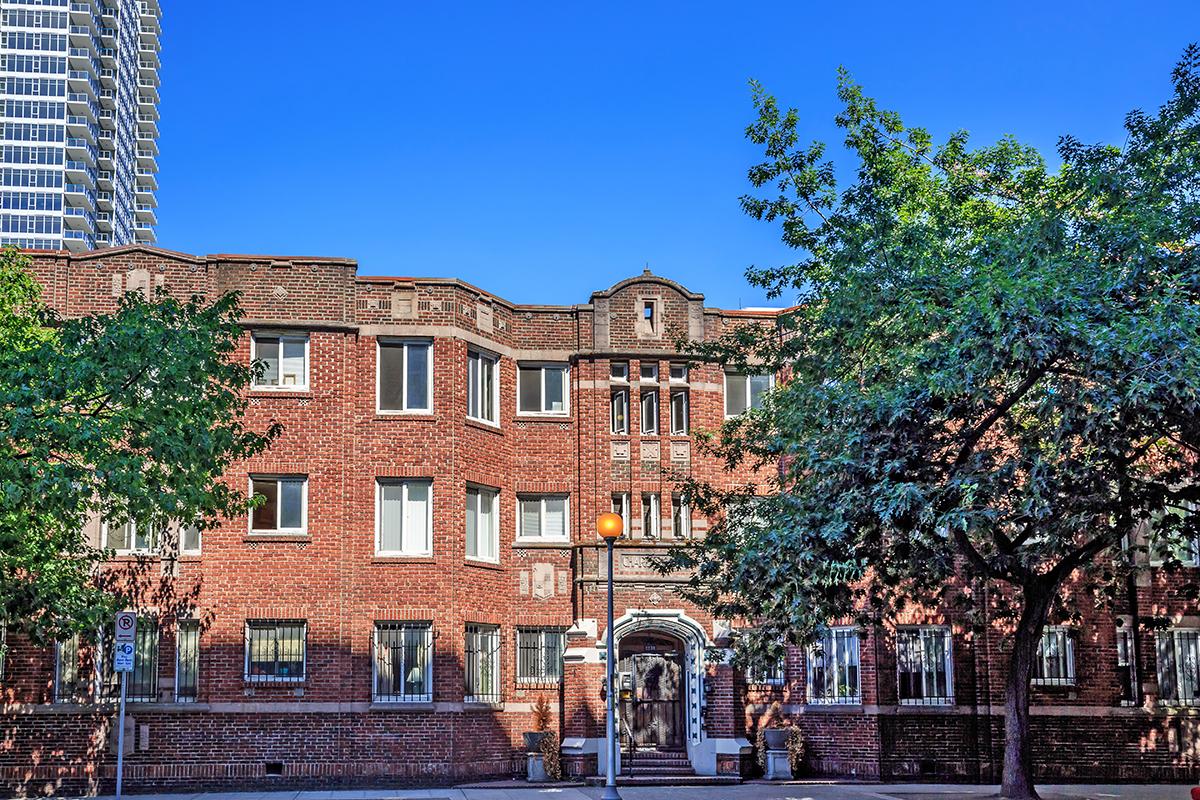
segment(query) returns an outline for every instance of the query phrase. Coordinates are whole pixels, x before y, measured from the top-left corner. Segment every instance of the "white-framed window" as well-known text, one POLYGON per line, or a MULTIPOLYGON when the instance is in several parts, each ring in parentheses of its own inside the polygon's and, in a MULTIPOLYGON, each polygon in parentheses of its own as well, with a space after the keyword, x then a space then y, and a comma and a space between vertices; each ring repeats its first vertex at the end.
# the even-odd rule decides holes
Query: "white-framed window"
POLYGON ((621 517, 623 525, 622 524, 623 537, 630 537, 630 497, 628 493, 614 493, 612 496, 612 502, 611 511, 621 517))
POLYGON ((84 702, 88 696, 88 681, 83 677, 80 659, 80 640, 77 633, 68 639, 56 642, 55 649, 54 702, 84 702))
POLYGON ((1185 519, 1196 513, 1195 503, 1183 502, 1180 506, 1155 513, 1148 522, 1148 553, 1151 566, 1160 566, 1170 558, 1174 558, 1187 567, 1200 567, 1200 538, 1192 538, 1180 539, 1177 535, 1168 540, 1164 537, 1160 537, 1157 533, 1169 521, 1175 529, 1185 519), (1168 517, 1175 518, 1168 521, 1168 517))
POLYGON ((428 413, 432 411, 433 396, 432 361, 432 343, 427 340, 381 339, 377 339, 377 412, 382 413, 428 413))
POLYGON ((566 416, 569 411, 569 370, 568 365, 521 365, 518 370, 518 412, 521 414, 566 416))
POLYGON ((656 389, 642 390, 640 397, 641 433, 645 435, 658 435, 659 413, 658 393, 656 389))
POLYGON ((201 548, 202 534, 200 529, 196 524, 189 523, 187 524, 180 524, 178 529, 180 553, 186 555, 197 555, 201 553, 201 548))
POLYGON ((689 405, 689 393, 687 389, 678 389, 672 391, 670 395, 670 435, 687 435, 690 430, 689 405))
POLYGON ((639 378, 640 382, 657 382, 659 375, 659 367, 657 362, 643 361, 639 363, 639 378))
POLYGON ((629 362, 625 361, 612 361, 610 364, 610 380, 616 382, 627 383, 629 379, 629 362))
POLYGON ((499 538, 497 490, 469 485, 466 491, 466 554, 467 558, 492 562, 498 562, 499 538))
POLYGON ((466 628, 465 643, 465 703, 497 703, 501 701, 500 644, 500 630, 498 626, 481 624, 468 624, 466 628))
POLYGON ((264 497, 264 502, 251 510, 251 533, 268 533, 301 534, 306 532, 308 481, 307 476, 251 476, 251 494, 264 497))
POLYGON ((372 698, 374 702, 432 702, 432 624, 428 622, 375 622, 373 638, 373 689, 372 698))
POLYGON ((629 432, 629 389, 613 389, 610 396, 611 414, 611 433, 626 436, 629 432))
POLYGON ((248 620, 246 624, 245 669, 244 680, 251 683, 300 682, 305 679, 306 667, 306 620, 248 620))
POLYGON ((138 523, 131 520, 121 524, 111 524, 105 521, 102 526, 102 534, 105 548, 113 550, 117 556, 126 555, 151 554, 157 550, 159 525, 149 523, 138 523))
POLYGON ((671 363, 669 366, 669 379, 671 383, 687 383, 689 376, 689 366, 685 363, 671 363))
POLYGON ((468 417, 480 421, 499 426, 499 362, 497 357, 480 352, 470 351, 468 355, 468 417))
POLYGON ((1121 627, 1116 632, 1116 658, 1121 691, 1120 698, 1121 705, 1133 706, 1137 703, 1140 690, 1136 676, 1133 635, 1129 627, 1121 627))
POLYGON ((861 704, 860 673, 860 654, 859 633, 855 627, 829 627, 817 642, 807 650, 807 696, 809 704, 833 704, 854 705, 861 704))
POLYGON ((768 663, 761 663, 754 666, 747 672, 747 682, 752 685, 773 686, 782 686, 786 681, 786 660, 784 656, 771 659, 768 663))
POLYGON ((1190 628, 1174 628, 1156 633, 1156 655, 1158 679, 1158 697, 1160 702, 1165 704, 1194 705, 1200 704, 1200 629, 1190 628))
POLYGON ((376 480, 376 554, 383 555, 427 556, 432 553, 432 482, 428 480, 407 480, 380 478, 376 480))
POLYGON ((898 696, 901 704, 920 705, 954 705, 954 695, 951 628, 945 626, 924 626, 898 629, 896 636, 897 650, 898 696))
POLYGON ((563 494, 552 495, 522 495, 518 497, 518 539, 529 539, 559 541, 566 541, 569 537, 569 507, 568 496, 563 494))
POLYGON ((671 506, 672 534, 675 539, 691 539, 691 519, 690 508, 684 496, 679 494, 671 494, 671 506))
POLYGON ((765 394, 774 386, 774 375, 746 375, 738 373, 725 372, 725 417, 731 417, 738 416, 748 410, 760 408, 765 394))
POLYGON ((1075 684, 1075 652, 1073 631, 1065 626, 1044 626, 1033 666, 1032 684, 1045 686, 1056 685, 1065 685, 1070 686, 1075 684))
POLYGON ((655 539, 661 537, 661 519, 660 496, 656 493, 643 493, 642 498, 642 537, 649 539, 655 539))
POLYGON ((251 338, 251 362, 261 362, 261 373, 253 379, 252 389, 274 389, 304 391, 309 388, 309 337, 307 333, 288 333, 254 332, 251 338))
POLYGON ((517 683, 558 683, 562 677, 562 656, 565 649, 565 630, 561 628, 517 628, 517 683))
POLYGON ((194 702, 198 699, 199 673, 199 621, 195 619, 178 619, 176 625, 174 693, 176 702, 194 702))

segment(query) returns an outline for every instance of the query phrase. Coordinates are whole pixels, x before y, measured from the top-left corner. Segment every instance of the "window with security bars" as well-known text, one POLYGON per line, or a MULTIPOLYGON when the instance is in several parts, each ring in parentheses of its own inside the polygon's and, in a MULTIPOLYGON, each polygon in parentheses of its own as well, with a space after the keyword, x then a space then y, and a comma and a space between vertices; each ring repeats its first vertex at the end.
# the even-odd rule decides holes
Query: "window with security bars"
POLYGON ((82 673, 80 658, 80 640, 77 634, 70 638, 56 643, 55 652, 54 701, 59 703, 84 702, 88 697, 88 684, 82 673))
POLYGON ((425 622, 377 622, 374 628, 373 655, 373 700, 377 702, 430 702, 432 698, 432 625, 425 622))
POLYGON ((771 686, 784 685, 786 678, 786 668, 785 657, 781 655, 764 663, 757 664, 748 671, 747 678, 748 682, 753 685, 764 685, 771 686))
POLYGON ((1035 685, 1048 686, 1071 686, 1075 685, 1074 638, 1073 633, 1069 628, 1062 626, 1046 626, 1041 637, 1033 666, 1032 681, 1035 685))
POLYGON ((199 646, 199 620, 183 619, 177 622, 176 635, 175 698, 177 702, 193 702, 198 698, 199 646))
POLYGON ((474 624, 466 625, 465 654, 465 702, 484 703, 498 703, 501 699, 500 674, 500 638, 498 626, 474 624))
POLYGON ((519 628, 517 632, 517 682, 522 683, 558 683, 562 677, 562 656, 565 649, 565 631, 560 628, 519 628))
POLYGON ((246 623, 245 681, 252 683, 297 682, 305 679, 306 639, 306 622, 301 620, 253 620, 246 623))
POLYGON ((1117 669, 1121 692, 1119 701, 1123 705, 1135 705, 1138 699, 1138 690, 1134 652, 1135 652, 1132 633, 1129 629, 1123 628, 1116 631, 1117 669))
POLYGON ((954 701, 951 641, 951 632, 948 627, 932 626, 897 630, 898 697, 901 704, 920 705, 952 705, 954 701))
POLYGON ((851 627, 835 627, 827 630, 818 642, 809 648, 807 656, 807 696, 809 704, 856 705, 861 703, 860 674, 860 648, 858 631, 851 627))
POLYGON ((1156 646, 1159 701, 1165 703, 1187 705, 1200 705, 1200 629, 1172 629, 1158 632, 1156 636, 1156 646))
MULTIPOLYGON (((133 669, 128 675, 126 689, 126 702, 158 702, 159 630, 157 620, 150 617, 139 617, 136 625, 133 669)), ((98 659, 97 698, 103 701, 112 701, 120 698, 120 674, 114 670, 114 647, 110 632, 106 629, 99 639, 98 648, 98 659)))

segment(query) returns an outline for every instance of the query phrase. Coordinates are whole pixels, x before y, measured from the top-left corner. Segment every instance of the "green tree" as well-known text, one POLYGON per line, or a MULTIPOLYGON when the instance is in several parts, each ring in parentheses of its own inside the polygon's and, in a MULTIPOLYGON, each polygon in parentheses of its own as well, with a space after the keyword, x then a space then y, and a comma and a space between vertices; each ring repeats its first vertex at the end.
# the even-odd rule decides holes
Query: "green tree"
POLYGON ((229 293, 208 304, 197 296, 181 302, 160 289, 152 301, 137 293, 126 293, 113 313, 62 319, 44 303, 28 258, 7 247, 0 258, 0 622, 42 644, 76 633, 91 634, 119 608, 133 602, 138 583, 99 567, 110 553, 91 545, 81 533, 86 522, 97 515, 117 525, 131 519, 148 526, 179 520, 205 529, 249 506, 245 495, 221 482, 221 474, 232 463, 263 451, 280 431, 276 424, 259 434, 243 426, 244 390, 253 374, 250 366, 231 361, 241 334, 237 296, 229 293))
POLYGON ((821 144, 800 145, 797 115, 754 86, 757 119, 746 134, 766 155, 748 174, 759 193, 742 198, 747 214, 782 225, 783 240, 800 252, 794 265, 748 271, 752 282, 799 303, 774 326, 749 326, 712 345, 689 344, 695 357, 785 377, 760 408, 728 422, 707 444, 730 465, 759 465, 763 485, 724 492, 696 481, 686 486, 697 506, 725 515, 701 544, 675 551, 670 567, 694 571, 684 593, 719 615, 755 623, 739 641, 739 658, 750 661, 777 656, 781 640, 810 643, 829 619, 851 615, 872 623, 884 622, 908 604, 971 601, 988 584, 1012 606, 1012 649, 1006 688, 1006 731, 1002 794, 1011 798, 1035 798, 1029 742, 1029 684, 1041 633, 1050 613, 1064 613, 1090 589, 1112 593, 1132 567, 1121 541, 1134 542, 1148 519, 1162 519, 1150 544, 1170 560, 1175 547, 1200 533, 1188 510, 1200 495, 1193 482, 1200 445, 1200 271, 1196 247, 1200 224, 1200 49, 1191 46, 1173 73, 1173 95, 1156 113, 1130 112, 1122 147, 1060 139, 1057 167, 1011 138, 973 149, 962 131, 942 143, 878 106, 841 72, 837 123, 858 166, 854 183, 840 189, 821 144))

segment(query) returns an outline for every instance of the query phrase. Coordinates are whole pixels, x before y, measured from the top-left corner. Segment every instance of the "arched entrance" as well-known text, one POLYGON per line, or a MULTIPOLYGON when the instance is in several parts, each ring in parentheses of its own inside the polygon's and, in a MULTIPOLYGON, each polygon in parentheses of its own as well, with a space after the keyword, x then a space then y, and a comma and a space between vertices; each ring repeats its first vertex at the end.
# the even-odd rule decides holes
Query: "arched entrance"
POLYGON ((629 746, 632 739, 633 749, 683 752, 686 748, 687 728, 685 712, 688 674, 684 667, 685 643, 677 637, 662 631, 646 630, 629 634, 619 640, 617 671, 619 675, 621 735, 622 750, 629 746))

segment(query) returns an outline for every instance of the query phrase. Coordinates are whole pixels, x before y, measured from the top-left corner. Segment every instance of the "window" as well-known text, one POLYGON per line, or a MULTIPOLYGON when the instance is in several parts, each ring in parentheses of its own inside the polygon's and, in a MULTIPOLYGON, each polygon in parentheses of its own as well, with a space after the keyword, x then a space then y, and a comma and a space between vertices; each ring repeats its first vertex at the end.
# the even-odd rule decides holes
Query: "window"
POLYGON ((501 701, 500 678, 500 639, 498 626, 474 624, 467 624, 466 631, 465 654, 466 658, 465 681, 465 703, 497 703, 501 701))
POLYGON ((518 538, 525 539, 566 540, 568 536, 568 499, 566 495, 540 495, 519 497, 519 523, 518 538))
POLYGON ((670 397, 670 435, 687 435, 690 429, 689 410, 689 392, 685 389, 672 391, 670 397))
POLYGON ((489 489, 469 486, 466 493, 466 554, 468 558, 490 561, 498 561, 497 491, 489 489))
POLYGON ((655 362, 644 362, 639 363, 639 373, 641 382, 658 382, 658 364, 655 362))
POLYGON ((495 357, 471 351, 468 355, 468 414, 470 418, 497 425, 499 420, 498 361, 495 357))
POLYGON ((519 412, 523 414, 545 414, 564 415, 568 414, 567 382, 568 368, 564 366, 549 366, 523 366, 518 369, 518 390, 519 412))
POLYGON ((774 686, 783 685, 786 680, 786 668, 785 657, 772 658, 767 664, 759 664, 750 669, 746 680, 752 685, 761 685, 774 686))
POLYGON ((772 375, 745 375, 726 372, 725 377, 725 414, 727 418, 739 415, 750 409, 757 409, 761 407, 765 393, 772 388, 774 380, 772 375))
POLYGON ((640 396, 641 433, 645 435, 656 435, 658 431, 658 394, 656 390, 648 390, 642 392, 640 396))
POLYGON ((951 632, 949 628, 939 626, 902 629, 897 631, 898 690, 900 703, 923 705, 952 705, 954 700, 951 643, 951 632))
POLYGON ((610 363, 610 380, 620 382, 627 382, 629 378, 629 363, 624 361, 614 361, 610 363))
POLYGON ((432 360, 430 356, 431 346, 430 342, 396 341, 380 339, 377 343, 377 410, 381 412, 430 412, 432 408, 432 360))
POLYGON ((614 434, 627 435, 629 431, 628 423, 629 407, 629 393, 627 389, 614 389, 611 393, 611 432, 614 434))
POLYGON ((307 493, 307 478, 298 476, 280 477, 263 477, 251 477, 251 493, 264 497, 264 503, 251 511, 251 533, 278 533, 303 534, 306 529, 307 493))
POLYGON ((673 494, 671 498, 672 506, 672 533, 675 539, 687 539, 691 537, 691 527, 690 508, 682 495, 673 494))
POLYGON ((179 547, 182 554, 194 555, 201 553, 201 532, 198 526, 194 524, 188 524, 179 526, 179 547))
POLYGON ((376 483, 377 505, 376 525, 377 529, 376 553, 380 555, 429 555, 431 551, 431 519, 432 515, 431 482, 422 480, 406 481, 379 479, 376 483))
POLYGON ((1121 628, 1116 631, 1117 660, 1118 676, 1121 687, 1120 701, 1122 705, 1134 705, 1138 702, 1139 689, 1137 682, 1134 658, 1134 646, 1132 632, 1129 628, 1121 628))
POLYGON ((647 493, 642 495, 642 532, 644 538, 658 538, 661 533, 661 516, 659 495, 647 493))
POLYGON ((305 676, 306 644, 306 622, 301 620, 253 620, 246 623, 245 681, 253 683, 288 682, 304 681, 305 676))
POLYGON ((253 333, 252 338, 252 361, 260 362, 262 372, 254 377, 253 388, 307 390, 309 382, 308 368, 309 338, 307 334, 281 334, 253 333))
POLYGON ((5 622, 0 622, 0 681, 4 681, 7 656, 7 626, 5 622))
POLYGON ((378 702, 430 702, 432 698, 432 625, 426 622, 376 622, 374 629, 373 652, 373 701, 378 702))
POLYGON ((1200 567, 1200 539, 1195 538, 1181 539, 1178 532, 1183 521, 1195 513, 1195 505, 1185 501, 1180 507, 1154 513, 1149 522, 1149 558, 1151 566, 1158 566, 1173 558, 1188 567, 1200 567), (1166 529, 1165 535, 1158 536, 1159 529, 1166 529))
POLYGON ((669 367, 669 378, 671 383, 686 383, 688 380, 689 369, 687 364, 683 363, 672 363, 669 367))
POLYGON ((641 299, 640 304, 640 313, 636 325, 636 332, 639 337, 655 337, 660 335, 660 324, 659 301, 655 299, 641 299))
POLYGON ((1157 632, 1156 638, 1159 702, 1186 705, 1200 704, 1200 629, 1176 629, 1157 632))
POLYGON ((565 630, 558 628, 517 628, 517 683, 558 683, 562 676, 562 656, 565 649, 565 630))
POLYGON ((834 627, 827 630, 818 642, 809 648, 807 656, 807 670, 808 674, 807 691, 808 702, 812 704, 836 704, 855 705, 861 703, 859 676, 860 662, 858 630, 850 627, 834 627))
POLYGON ((1037 685, 1075 685, 1074 647, 1074 638, 1071 630, 1063 626, 1045 626, 1033 664, 1032 682, 1037 685))
POLYGON ((88 693, 87 682, 81 677, 80 652, 80 643, 78 633, 65 641, 55 642, 55 665, 54 698, 55 702, 84 702, 87 698, 88 693))
MULTIPOLYGON (((128 675, 126 689, 127 702, 157 702, 159 698, 158 691, 158 656, 159 632, 157 620, 153 617, 139 616, 136 625, 133 669, 128 675)), ((114 670, 113 657, 113 644, 109 634, 109 628, 105 628, 98 644, 98 658, 99 662, 97 696, 102 700, 110 701, 120 699, 120 674, 114 670)))
POLYGON ((199 638, 199 621, 194 619, 180 619, 177 623, 176 633, 175 674, 175 698, 177 702, 194 702, 198 696, 199 638))
POLYGON ((629 516, 629 493, 616 493, 612 495, 612 504, 611 511, 621 517, 623 534, 626 538, 630 535, 629 516))
POLYGON ((106 522, 103 527, 103 535, 106 548, 114 551, 118 555, 148 554, 154 552, 158 543, 158 526, 148 523, 138 524, 132 521, 128 521, 122 524, 111 524, 106 522))

